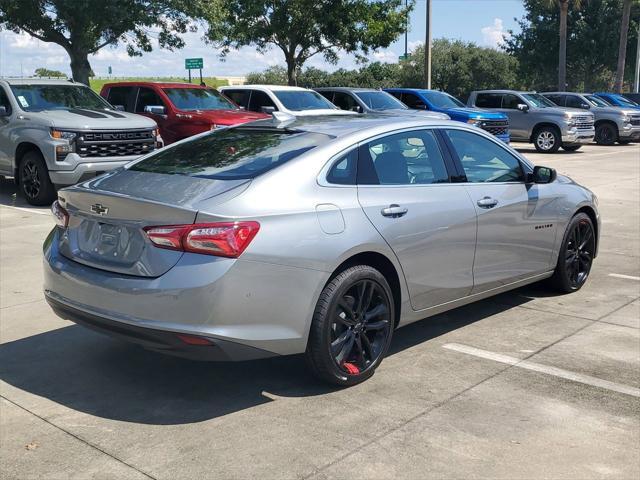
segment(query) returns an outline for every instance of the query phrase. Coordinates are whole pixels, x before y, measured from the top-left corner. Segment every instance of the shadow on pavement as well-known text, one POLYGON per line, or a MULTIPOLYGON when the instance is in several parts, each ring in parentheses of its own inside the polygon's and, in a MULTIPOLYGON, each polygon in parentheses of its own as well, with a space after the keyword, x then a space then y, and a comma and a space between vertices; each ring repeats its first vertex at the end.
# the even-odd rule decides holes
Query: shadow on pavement
MULTIPOLYGON (((302 355, 239 363, 214 363, 196 362, 154 353, 133 345, 121 343, 73 324, 66 327, 0 345, 0 378, 17 388, 53 401, 72 409, 108 419, 148 424, 184 424, 207 420, 271 401, 263 392, 289 397, 322 395, 335 389, 317 381, 308 373, 302 355)), ((393 355, 413 346, 526 302, 532 297, 540 296, 545 290, 530 287, 516 291, 521 295, 509 294, 475 303, 396 330, 389 355, 393 355)))
POLYGON ((12 178, 0 177, 0 205, 24 208, 34 210, 48 211, 50 207, 38 207, 30 205, 21 194, 12 178))

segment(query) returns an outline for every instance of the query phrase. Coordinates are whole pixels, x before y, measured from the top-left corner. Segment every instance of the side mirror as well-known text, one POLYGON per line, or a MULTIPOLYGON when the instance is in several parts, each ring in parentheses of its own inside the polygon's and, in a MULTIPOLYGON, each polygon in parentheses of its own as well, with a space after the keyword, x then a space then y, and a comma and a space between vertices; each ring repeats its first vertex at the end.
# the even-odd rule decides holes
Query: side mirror
POLYGON ((590 105, 586 103, 582 103, 580 106, 581 109, 590 109, 591 107, 590 105))
POLYGON ((351 107, 350 110, 357 113, 362 113, 362 109, 359 105, 355 105, 351 107))
POLYGON ((541 166, 535 166, 533 172, 534 173, 529 174, 528 183, 545 184, 551 183, 556 180, 557 176, 556 170, 552 168, 541 166))
POLYGON ((422 102, 418 102, 415 104, 415 108, 418 109, 424 110, 428 110, 428 108, 426 104, 422 102))
POLYGON ((144 112, 147 113, 155 115, 165 115, 166 110, 164 106, 156 105, 148 105, 144 107, 144 112))
POLYGON ((526 104, 518 104, 517 107, 518 110, 524 112, 528 112, 529 110, 529 106, 526 104))
POLYGON ((261 109, 262 113, 269 114, 269 115, 274 113, 276 110, 277 109, 273 106, 262 106, 261 109))
POLYGON ((113 105, 115 110, 118 111, 122 111, 124 112, 125 110, 125 106, 123 105, 113 105))
POLYGON ((4 106, 0 106, 0 117, 5 117, 9 116, 9 114, 6 107, 4 106))

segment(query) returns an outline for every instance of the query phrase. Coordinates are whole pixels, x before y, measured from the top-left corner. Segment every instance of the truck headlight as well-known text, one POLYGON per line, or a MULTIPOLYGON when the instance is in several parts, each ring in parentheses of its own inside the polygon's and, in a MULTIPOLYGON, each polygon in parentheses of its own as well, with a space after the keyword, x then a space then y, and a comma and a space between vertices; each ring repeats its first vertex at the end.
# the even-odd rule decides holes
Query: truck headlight
POLYGON ((482 120, 478 119, 468 119, 467 122, 469 124, 480 127, 482 124, 482 120))
POLYGON ((628 115, 623 115, 622 119, 623 123, 631 123, 631 117, 628 115))
POLYGON ((576 121, 574 118, 570 117, 565 117, 565 121, 568 127, 572 127, 576 126, 576 121))
POLYGON ((76 137, 77 136, 75 132, 60 130, 52 128, 50 132, 52 138, 59 139, 64 139, 70 142, 71 143, 76 137))

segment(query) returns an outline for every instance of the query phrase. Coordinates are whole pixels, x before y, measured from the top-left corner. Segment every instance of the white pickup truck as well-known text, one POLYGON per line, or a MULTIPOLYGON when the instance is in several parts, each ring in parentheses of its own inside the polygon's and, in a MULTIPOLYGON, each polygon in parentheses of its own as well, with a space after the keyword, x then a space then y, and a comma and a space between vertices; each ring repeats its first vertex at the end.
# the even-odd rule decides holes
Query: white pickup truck
POLYGON ((64 80, 20 79, 0 79, 0 175, 14 178, 26 200, 33 205, 48 205, 56 198, 56 188, 74 184, 125 164, 161 146, 162 142, 155 122, 147 117, 119 111, 85 85, 64 80))

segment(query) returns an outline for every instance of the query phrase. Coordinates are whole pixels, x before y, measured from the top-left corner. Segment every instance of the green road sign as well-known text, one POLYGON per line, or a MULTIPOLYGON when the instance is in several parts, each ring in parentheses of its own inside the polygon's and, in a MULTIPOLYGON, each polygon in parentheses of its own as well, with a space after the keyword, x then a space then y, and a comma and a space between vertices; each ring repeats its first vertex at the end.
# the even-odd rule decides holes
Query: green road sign
POLYGON ((399 56, 399 60, 404 61, 402 60, 407 60, 411 58, 411 54, 404 55, 404 54, 399 56))
POLYGON ((201 58, 188 58, 186 59, 185 60, 185 69, 202 69, 203 67, 203 59, 201 58))

